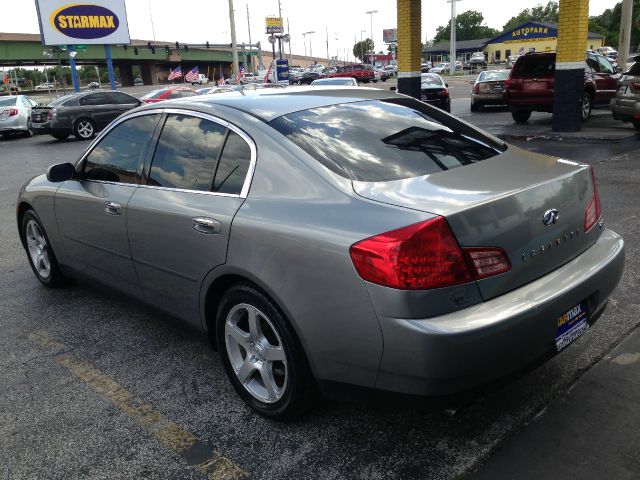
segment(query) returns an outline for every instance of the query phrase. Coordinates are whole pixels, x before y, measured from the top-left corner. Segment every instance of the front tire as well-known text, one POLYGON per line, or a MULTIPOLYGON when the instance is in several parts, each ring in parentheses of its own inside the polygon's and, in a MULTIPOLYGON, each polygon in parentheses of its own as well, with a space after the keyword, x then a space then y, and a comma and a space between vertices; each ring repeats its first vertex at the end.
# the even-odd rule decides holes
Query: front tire
POLYGON ((34 210, 29 210, 24 213, 21 221, 20 236, 26 251, 30 265, 37 279, 44 285, 51 288, 55 288, 65 286, 69 281, 61 272, 58 265, 57 260, 48 237, 40 220, 34 210))
POLYGON ((216 319, 216 337, 225 370, 235 390, 245 403, 263 415, 275 420, 284 421, 297 417, 310 405, 311 395, 314 389, 308 364, 292 328, 277 308, 267 296, 248 283, 240 283, 230 288, 224 295, 218 308, 216 319))
POLYGON ((74 134, 78 140, 87 140, 91 139, 95 136, 96 132, 96 128, 95 124, 92 120, 85 118, 76 121, 74 125, 74 134))

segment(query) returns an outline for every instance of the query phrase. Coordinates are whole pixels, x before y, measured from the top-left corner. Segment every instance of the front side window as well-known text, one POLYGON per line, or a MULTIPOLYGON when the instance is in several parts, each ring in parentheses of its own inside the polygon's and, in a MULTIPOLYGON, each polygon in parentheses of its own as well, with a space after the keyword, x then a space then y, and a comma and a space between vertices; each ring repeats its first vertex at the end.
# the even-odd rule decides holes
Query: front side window
POLYGON ((436 122, 430 115, 429 107, 412 99, 394 99, 385 101, 373 100, 334 105, 295 112, 275 119, 269 124, 322 164, 339 175, 357 181, 374 182, 396 180, 416 177, 465 166, 497 155, 500 151, 487 145, 487 139, 473 134, 457 132, 455 122, 450 126, 436 122))
POLYGON ((614 74, 614 70, 611 64, 606 58, 602 56, 598 56, 597 58, 598 64, 599 62, 600 69, 599 69, 601 73, 614 74))
POLYGON ((212 183, 216 167, 227 129, 222 125, 197 117, 185 115, 172 114, 167 117, 155 151, 148 181, 149 185, 190 190, 211 191, 212 183))
POLYGON ((158 114, 151 114, 132 118, 119 124, 109 132, 102 139, 93 149, 86 158, 83 168, 84 179, 136 184, 138 183, 137 176, 138 163, 146 150, 151 139, 158 119, 158 114))

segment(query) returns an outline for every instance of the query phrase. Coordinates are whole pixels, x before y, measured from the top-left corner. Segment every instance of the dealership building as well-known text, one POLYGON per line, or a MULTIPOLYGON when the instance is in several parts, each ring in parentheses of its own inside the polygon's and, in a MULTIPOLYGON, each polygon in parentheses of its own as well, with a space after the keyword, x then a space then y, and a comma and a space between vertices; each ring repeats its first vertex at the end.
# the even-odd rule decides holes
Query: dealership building
MULTIPOLYGON (((494 38, 462 41, 456 42, 456 56, 465 60, 469 59, 473 53, 481 51, 485 54, 485 58, 491 63, 501 63, 511 57, 531 52, 547 52, 556 50, 558 24, 550 22, 528 22, 517 27, 502 33, 494 38)), ((449 59, 449 42, 442 42, 423 50, 423 56, 429 61, 439 61, 449 59)), ((604 46, 605 38, 601 35, 589 31, 584 48, 594 50, 600 47, 604 46)))

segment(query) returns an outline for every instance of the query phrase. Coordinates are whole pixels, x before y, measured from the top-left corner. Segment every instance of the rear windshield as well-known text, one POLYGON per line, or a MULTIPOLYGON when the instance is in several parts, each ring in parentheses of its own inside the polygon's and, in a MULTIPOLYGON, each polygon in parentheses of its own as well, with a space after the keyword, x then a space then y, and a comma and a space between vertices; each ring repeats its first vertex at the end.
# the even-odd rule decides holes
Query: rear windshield
POLYGON ((396 180, 417 177, 474 163, 498 155, 498 151, 485 144, 482 139, 465 135, 437 122, 429 116, 430 107, 412 99, 374 100, 334 105, 296 112, 275 119, 269 124, 329 169, 342 176, 355 181, 374 182, 396 180))
POLYGON ((61 105, 67 101, 75 98, 76 96, 75 94, 71 94, 69 95, 65 95, 55 99, 48 104, 50 106, 56 106, 61 105))
POLYGON ((0 99, 0 106, 4 107, 5 106, 12 106, 16 105, 16 99, 17 98, 14 97, 10 98, 0 99))
POLYGON ((439 76, 431 75, 423 75, 421 78, 421 82, 422 86, 438 86, 442 87, 443 83, 440 77, 439 76))
POLYGON ((626 75, 639 76, 640 74, 640 62, 637 62, 632 65, 631 66, 627 72, 625 72, 626 75))
POLYGON ((531 56, 525 56, 520 58, 514 67, 514 71, 513 74, 519 76, 536 76, 553 75, 555 70, 555 56, 548 55, 542 56, 533 55, 531 56))
POLYGON ((143 99, 153 99, 157 98, 162 94, 168 90, 166 89, 159 89, 150 92, 140 98, 143 99))
POLYGON ((482 72, 479 76, 478 81, 499 81, 506 80, 509 72, 505 70, 506 71, 488 71, 482 72))

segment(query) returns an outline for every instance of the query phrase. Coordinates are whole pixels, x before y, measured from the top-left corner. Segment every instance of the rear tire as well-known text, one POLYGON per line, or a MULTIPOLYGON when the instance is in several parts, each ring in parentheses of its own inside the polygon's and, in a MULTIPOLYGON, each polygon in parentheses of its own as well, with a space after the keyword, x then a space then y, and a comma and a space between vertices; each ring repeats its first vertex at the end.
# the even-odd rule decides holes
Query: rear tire
POLYGON ((249 283, 240 283, 230 288, 224 295, 218 307, 216 318, 216 339, 225 370, 234 388, 243 401, 261 414, 274 420, 283 421, 294 419, 311 406, 315 390, 309 366, 293 330, 279 310, 268 297, 249 283))
POLYGON ((78 140, 88 140, 94 137, 96 133, 96 128, 95 123, 91 120, 87 118, 83 118, 76 121, 74 125, 74 134, 78 140))
POLYGON ((583 122, 588 120, 591 114, 593 102, 591 95, 587 92, 584 92, 582 97, 581 110, 581 118, 583 122))
POLYGON ((519 124, 522 124, 527 123, 531 115, 531 111, 523 110, 512 110, 512 116, 515 122, 519 124))
POLYGON ((34 210, 30 209, 24 213, 20 225, 20 236, 28 258, 31 267, 37 279, 44 285, 50 288, 55 288, 62 287, 68 284, 68 280, 62 273, 58 265, 57 260, 48 237, 40 220, 34 210))

